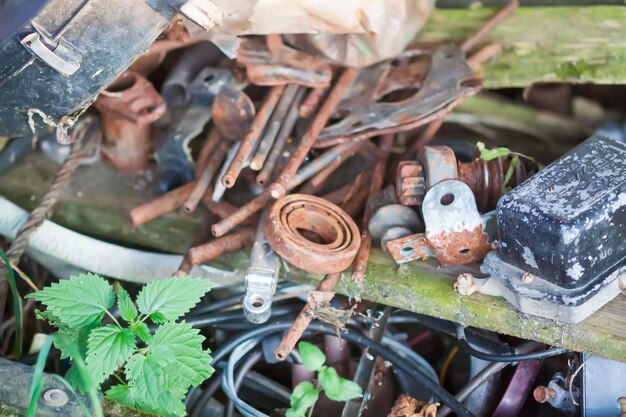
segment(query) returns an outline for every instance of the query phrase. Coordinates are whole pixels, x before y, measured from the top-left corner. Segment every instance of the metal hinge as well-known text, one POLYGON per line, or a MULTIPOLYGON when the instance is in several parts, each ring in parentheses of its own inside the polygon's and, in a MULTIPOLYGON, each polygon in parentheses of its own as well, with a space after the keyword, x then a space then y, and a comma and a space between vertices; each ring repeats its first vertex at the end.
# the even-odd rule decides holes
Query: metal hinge
POLYGON ((43 42, 42 37, 39 33, 35 32, 26 36, 21 40, 21 44, 25 47, 38 58, 56 71, 65 76, 69 76, 73 74, 80 68, 80 64, 82 60, 82 55, 71 48, 72 47, 61 39, 58 40, 57 46, 52 50, 43 42))

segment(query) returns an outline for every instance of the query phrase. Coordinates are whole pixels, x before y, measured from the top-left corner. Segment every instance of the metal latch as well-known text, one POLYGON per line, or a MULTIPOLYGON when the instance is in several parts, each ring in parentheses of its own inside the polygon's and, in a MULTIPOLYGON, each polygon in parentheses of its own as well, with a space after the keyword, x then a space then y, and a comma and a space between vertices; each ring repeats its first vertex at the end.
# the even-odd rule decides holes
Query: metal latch
POLYGON ((79 53, 72 49, 61 38, 53 51, 43 42, 40 33, 34 32, 23 38, 21 42, 28 50, 56 71, 65 76, 69 76, 75 73, 80 67, 82 57, 79 53))

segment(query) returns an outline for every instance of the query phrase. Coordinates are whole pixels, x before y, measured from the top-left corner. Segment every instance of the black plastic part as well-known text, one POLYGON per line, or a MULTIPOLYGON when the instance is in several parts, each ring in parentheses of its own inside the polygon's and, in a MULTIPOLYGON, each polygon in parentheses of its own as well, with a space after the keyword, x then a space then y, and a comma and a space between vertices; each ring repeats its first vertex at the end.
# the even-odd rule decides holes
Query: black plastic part
POLYGON ((500 199, 497 209, 499 248, 499 259, 565 289, 589 289, 626 263, 626 145, 600 136, 590 138, 500 199))
POLYGON ((74 113, 94 100, 99 92, 110 83, 133 62, 135 58, 146 50, 168 24, 175 14, 174 10, 154 0, 150 5, 143 1, 113 0, 50 0, 36 15, 18 28, 12 36, 0 41, 0 136, 22 136, 30 134, 28 123, 30 114, 38 131, 48 127, 37 113, 42 112, 56 124, 64 116, 74 113), (64 75, 39 57, 22 42, 27 35, 37 35, 44 46, 54 54, 65 57, 61 51, 70 51, 73 62, 79 62, 79 68, 70 75, 64 75))

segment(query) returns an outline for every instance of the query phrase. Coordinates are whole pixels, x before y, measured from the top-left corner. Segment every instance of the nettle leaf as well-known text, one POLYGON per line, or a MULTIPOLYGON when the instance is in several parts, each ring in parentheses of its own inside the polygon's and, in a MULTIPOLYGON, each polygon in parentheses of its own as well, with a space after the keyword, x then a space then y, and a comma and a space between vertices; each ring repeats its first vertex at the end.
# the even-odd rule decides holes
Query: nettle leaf
POLYGON ((138 315, 138 311, 130 296, 127 291, 120 286, 118 289, 118 293, 117 298, 118 306, 121 318, 128 322, 134 320, 138 315))
POLYGON ((298 349, 301 356, 303 365, 307 370, 312 371, 319 371, 324 364, 326 360, 326 356, 319 348, 312 344, 307 342, 302 341, 298 343, 298 349))
POLYGON ((163 324, 167 322, 168 321, 164 314, 161 314, 163 313, 157 311, 149 315, 150 319, 156 324, 163 324))
POLYGON ((319 397, 319 393, 312 383, 308 381, 303 381, 295 387, 290 398, 290 404, 293 415, 304 415, 308 409, 314 406, 319 397))
POLYGON ((362 391, 360 386, 352 381, 339 377, 335 369, 331 367, 326 367, 318 373, 318 378, 320 383, 323 388, 326 395, 329 399, 336 401, 347 401, 362 395, 362 391))
POLYGON ((112 306, 115 298, 112 286, 107 283, 104 279, 91 273, 87 273, 61 281, 34 293, 26 295, 26 297, 35 299, 45 304, 52 314, 58 318, 60 324, 71 327, 85 328, 100 323, 106 310, 112 306))
POLYGON ((121 329, 114 325, 110 325, 92 330, 89 335, 88 344, 88 352, 86 358, 86 364, 94 383, 99 385, 116 370, 119 366, 130 358, 136 346, 134 333, 128 329, 121 329))
POLYGON ((126 385, 119 384, 112 387, 106 391, 105 396, 107 399, 118 402, 125 405, 129 407, 137 407, 131 395, 130 388, 126 385))
POLYGON ((348 401, 358 397, 362 396, 362 389, 358 384, 353 381, 346 379, 341 379, 339 394, 333 398, 329 397, 331 399, 337 401, 348 401))
POLYGON ((129 329, 146 344, 149 343, 152 338, 152 335, 147 324, 143 322, 134 323, 134 322, 130 324, 129 329))
POLYGON ((209 351, 202 350, 202 342, 206 339, 198 333, 200 331, 185 323, 177 323, 169 322, 158 328, 148 346, 150 354, 153 354, 163 358, 170 357, 176 364, 173 371, 172 377, 180 376, 182 383, 187 387, 190 385, 197 386, 214 373, 214 369, 211 365, 212 360, 209 351))
POLYGON ((92 329, 91 327, 87 328, 70 328, 64 327, 59 329, 53 343, 54 343, 55 347, 61 351, 60 359, 64 359, 68 357, 72 357, 72 352, 78 351, 84 357, 87 351, 87 346, 89 334, 92 329))
POLYGON ((139 354, 135 354, 131 359, 127 365, 127 377, 129 377, 129 396, 137 407, 144 411, 168 417, 179 417, 184 416, 186 412, 183 400, 186 392, 186 388, 181 388, 172 382, 171 368, 167 367, 165 369, 158 355, 150 355, 146 356, 139 354), (131 374, 132 378, 128 375, 131 374))
POLYGON ((137 305, 141 313, 149 315, 154 322, 158 323, 153 316, 154 313, 158 312, 163 316, 156 318, 168 321, 176 320, 185 314, 200 301, 202 296, 215 286, 210 280, 187 277, 174 277, 166 279, 154 281, 144 286, 137 298, 137 305))
POLYGON ((491 149, 486 149, 484 142, 477 142, 476 146, 480 153, 480 158, 486 161, 490 161, 501 157, 505 157, 511 154, 510 149, 503 147, 491 149))

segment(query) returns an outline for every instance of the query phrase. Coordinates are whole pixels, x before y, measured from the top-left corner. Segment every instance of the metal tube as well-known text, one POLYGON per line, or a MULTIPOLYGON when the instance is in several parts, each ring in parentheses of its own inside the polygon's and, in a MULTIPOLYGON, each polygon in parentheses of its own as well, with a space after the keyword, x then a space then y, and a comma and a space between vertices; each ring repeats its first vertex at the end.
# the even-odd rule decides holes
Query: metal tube
POLYGON ((195 186, 195 182, 191 182, 166 193, 146 203, 131 210, 129 214, 130 220, 133 226, 137 226, 143 224, 156 218, 163 214, 167 213, 181 207, 189 196, 195 186))
POLYGON ((227 188, 232 188, 241 171, 245 166, 258 144, 261 135, 284 89, 284 86, 276 86, 271 89, 259 111, 256 115, 249 132, 243 140, 235 156, 228 169, 221 179, 222 184, 227 188))
POLYGON ((302 138, 297 149, 294 152, 279 176, 276 182, 270 186, 270 190, 272 197, 277 199, 283 197, 287 192, 292 176, 294 176, 309 152, 347 90, 357 75, 358 70, 354 68, 346 68, 337 82, 333 87, 321 108, 314 118, 309 128, 302 138))
POLYGON ((191 248, 188 252, 189 259, 193 265, 196 265, 214 260, 226 254, 236 252, 251 245, 254 241, 255 235, 255 228, 251 227, 246 227, 230 235, 222 237, 201 245, 191 248))

